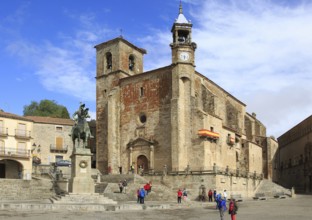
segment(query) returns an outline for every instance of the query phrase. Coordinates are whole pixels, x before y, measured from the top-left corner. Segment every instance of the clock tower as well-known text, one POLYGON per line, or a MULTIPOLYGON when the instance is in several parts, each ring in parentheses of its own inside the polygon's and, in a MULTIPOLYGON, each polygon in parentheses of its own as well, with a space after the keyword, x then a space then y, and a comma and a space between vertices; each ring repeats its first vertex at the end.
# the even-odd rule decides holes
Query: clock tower
POLYGON ((171 110, 171 144, 172 170, 184 171, 192 159, 187 155, 191 155, 192 150, 191 147, 193 121, 192 118, 195 113, 195 84, 194 82, 195 76, 194 53, 196 48, 196 44, 192 40, 191 34, 192 30, 192 23, 186 19, 183 13, 181 2, 180 4, 178 17, 175 21, 171 29, 173 41, 170 45, 172 50, 172 87, 171 110))
POLYGON ((192 23, 186 19, 183 13, 183 11, 181 3, 180 2, 179 13, 178 17, 176 20, 173 25, 171 30, 173 39, 173 41, 170 45, 172 49, 172 62, 173 64, 182 63, 186 63, 194 65, 194 54, 196 47, 196 43, 192 42, 192 23))

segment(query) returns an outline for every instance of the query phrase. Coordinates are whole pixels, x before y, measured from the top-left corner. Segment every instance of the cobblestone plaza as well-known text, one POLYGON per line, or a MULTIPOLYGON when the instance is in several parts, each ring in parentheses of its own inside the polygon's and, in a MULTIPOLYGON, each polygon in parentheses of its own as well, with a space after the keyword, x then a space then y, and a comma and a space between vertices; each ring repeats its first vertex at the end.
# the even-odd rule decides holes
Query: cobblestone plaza
MULTIPOLYGON (((132 210, 122 211, 90 212, 70 212, 65 210, 51 211, 44 211, 40 210, 36 211, 22 211, 6 209, 0 210, 0 219, 18 220, 20 219, 39 220, 43 219, 48 220, 61 219, 72 220, 70 219, 81 220, 86 219, 91 220, 99 219, 120 220, 145 219, 143 220, 162 219, 171 220, 180 219, 193 220, 216 219, 220 219, 218 211, 214 209, 213 204, 205 202, 203 203, 197 202, 199 203, 183 204, 179 205, 177 204, 171 205, 171 209, 151 210, 144 210, 136 211, 132 210)), ((311 202, 312 204, 312 195, 297 195, 296 198, 278 199, 270 199, 263 201, 246 200, 239 204, 237 219, 242 220, 264 220, 262 219, 271 220, 310 220, 312 215, 311 202)), ((230 215, 226 214, 225 219, 230 219, 230 215)))

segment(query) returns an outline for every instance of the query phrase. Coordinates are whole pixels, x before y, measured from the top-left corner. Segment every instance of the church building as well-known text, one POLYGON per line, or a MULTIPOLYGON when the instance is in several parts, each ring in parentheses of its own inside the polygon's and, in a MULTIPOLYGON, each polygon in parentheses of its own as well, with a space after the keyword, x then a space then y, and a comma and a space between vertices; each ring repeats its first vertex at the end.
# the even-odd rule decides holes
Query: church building
POLYGON ((183 14, 182 6, 180 5, 178 16, 171 27, 172 39, 170 46, 172 53, 172 60, 170 65, 144 72, 143 67, 143 57, 147 51, 133 44, 122 37, 118 37, 95 46, 96 52, 96 65, 97 141, 96 167, 104 174, 128 173, 132 165, 137 173, 141 168, 144 172, 152 174, 163 171, 164 167, 170 172, 181 172, 186 170, 199 171, 211 170, 217 167, 222 170, 230 170, 234 172, 247 172, 260 174, 267 178, 271 176, 271 160, 274 156, 270 152, 274 153, 277 147, 277 142, 272 138, 266 137, 266 128, 256 117, 254 113, 250 114, 246 112, 246 104, 235 97, 201 73, 197 72, 195 68, 195 56, 197 45, 192 40, 192 24, 183 14))

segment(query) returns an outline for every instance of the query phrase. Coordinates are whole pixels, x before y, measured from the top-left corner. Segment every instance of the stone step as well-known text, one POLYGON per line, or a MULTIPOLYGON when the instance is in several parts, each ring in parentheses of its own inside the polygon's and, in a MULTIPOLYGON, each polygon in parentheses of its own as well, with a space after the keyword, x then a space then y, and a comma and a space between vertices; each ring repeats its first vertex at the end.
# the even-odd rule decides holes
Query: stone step
POLYGON ((167 209, 171 208, 171 205, 167 203, 168 204, 162 204, 164 203, 158 204, 146 204, 142 205, 135 202, 131 203, 113 204, 66 204, 44 203, 33 203, 27 202, 29 203, 0 203, 0 209, 5 210, 9 209, 16 210, 25 210, 29 211, 34 210, 38 210, 42 211, 47 210, 52 210, 81 211, 85 212, 86 211, 90 212, 95 211, 111 211, 132 210, 142 210, 163 209, 167 209))
POLYGON ((263 179, 256 191, 255 190, 255 194, 263 194, 267 197, 275 197, 273 196, 279 193, 283 193, 289 195, 290 195, 290 190, 283 187, 269 180, 263 179))
MULTIPOLYGON (((104 191, 104 195, 114 200, 119 201, 136 201, 137 199, 137 190, 142 187, 147 181, 146 179, 140 177, 139 181, 135 179, 132 183, 128 183, 126 194, 124 193, 120 193, 118 183, 107 183, 107 186, 104 191), (144 184, 140 183, 140 184, 136 183, 139 182, 143 182, 144 184)), ((175 201, 176 199, 176 193, 171 189, 170 188, 160 184, 161 183, 154 183, 152 186, 152 190, 151 192, 146 198, 147 201, 175 201)))
POLYGON ((112 200, 112 199, 102 196, 104 195, 96 194, 71 194, 67 195, 59 197, 51 197, 51 201, 54 203, 65 204, 117 204, 117 202, 112 200))

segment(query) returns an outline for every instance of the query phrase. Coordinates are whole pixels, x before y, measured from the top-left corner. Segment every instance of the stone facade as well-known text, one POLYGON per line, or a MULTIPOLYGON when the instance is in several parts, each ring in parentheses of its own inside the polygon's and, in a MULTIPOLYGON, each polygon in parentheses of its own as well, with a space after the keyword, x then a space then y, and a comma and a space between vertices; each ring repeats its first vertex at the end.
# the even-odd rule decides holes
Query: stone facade
POLYGON ((73 144, 72 140, 70 136, 72 127, 74 125, 74 121, 72 119, 54 118, 50 117, 32 116, 27 116, 27 118, 33 121, 33 138, 32 142, 33 150, 33 155, 38 156, 41 160, 41 165, 46 165, 48 166, 58 160, 69 160, 73 150, 73 144))
POLYGON ((33 137, 33 121, 25 117, 23 117, 13 114, 1 111, 0 112, 0 178, 15 179, 31 179, 32 170, 32 166, 31 141, 33 137))
POLYGON ((277 176, 274 180, 283 186, 287 188, 295 187, 296 192, 312 192, 312 116, 310 116, 304 120, 294 127, 282 135, 278 138, 278 142, 279 146, 276 157, 276 162, 274 168, 277 172, 277 176))
POLYGON ((138 173, 140 166, 143 171, 153 173, 162 171, 166 165, 166 170, 175 172, 189 170, 197 171, 210 170, 215 166, 225 169, 239 170, 243 172, 269 175, 267 167, 263 163, 263 153, 267 148, 271 148, 271 139, 266 137, 266 128, 255 116, 246 113, 246 105, 205 76, 195 70, 195 52, 197 45, 192 40, 192 24, 186 20, 180 7, 179 16, 171 28, 173 40, 170 45, 172 52, 172 64, 164 67, 146 72, 143 71, 143 56, 147 51, 132 44, 121 37, 105 42, 96 46, 97 66, 96 70, 97 130, 97 168, 104 173, 118 173, 122 167, 122 171, 128 172, 132 164, 138 173), (205 131, 204 135, 198 134, 201 129, 205 131))

